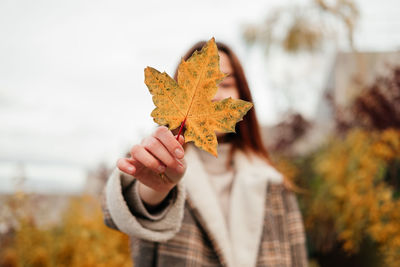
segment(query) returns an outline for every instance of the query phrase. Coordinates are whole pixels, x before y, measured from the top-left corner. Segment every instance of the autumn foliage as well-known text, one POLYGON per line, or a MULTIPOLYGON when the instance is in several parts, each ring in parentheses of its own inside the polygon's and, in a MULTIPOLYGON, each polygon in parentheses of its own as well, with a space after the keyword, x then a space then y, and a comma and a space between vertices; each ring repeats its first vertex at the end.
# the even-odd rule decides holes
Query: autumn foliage
POLYGON ((380 77, 363 91, 346 112, 351 112, 350 116, 345 116, 346 120, 337 119, 338 131, 321 147, 309 154, 294 158, 278 156, 279 167, 288 177, 293 179, 305 192, 298 194, 306 227, 310 257, 317 258, 321 266, 400 266, 400 131, 399 122, 400 68, 396 67, 388 77, 380 77))
MULTIPOLYGON (((26 215, 18 216, 19 227, 7 238, 3 239, 2 249, 0 249, 0 266, 8 267, 15 266, 33 267, 34 266, 75 266, 79 267, 102 266, 132 266, 129 250, 129 241, 127 236, 119 232, 112 230, 104 225, 101 212, 99 201, 95 198, 91 196, 81 196, 77 197, 71 197, 69 207, 63 214, 59 224, 53 225, 38 226, 33 216, 26 215)), ((15 210, 23 208, 25 202, 30 201, 30 196, 23 196, 23 193, 19 193, 11 198, 9 203, 16 203, 15 210)), ((14 214, 22 214, 18 212, 14 214)))

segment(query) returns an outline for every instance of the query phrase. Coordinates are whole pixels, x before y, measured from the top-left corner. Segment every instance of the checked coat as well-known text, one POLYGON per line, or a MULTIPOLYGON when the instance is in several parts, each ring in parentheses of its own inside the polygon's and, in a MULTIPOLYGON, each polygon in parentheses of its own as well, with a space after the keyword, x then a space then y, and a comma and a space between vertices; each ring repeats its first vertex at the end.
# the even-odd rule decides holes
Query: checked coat
POLYGON ((236 152, 234 156, 234 164, 237 171, 232 189, 229 222, 225 221, 216 196, 208 180, 207 175, 193 147, 188 146, 185 155, 188 166, 184 177, 168 196, 168 204, 161 217, 155 218, 136 211, 135 209, 144 209, 139 197, 127 197, 126 188, 135 185, 136 180, 131 176, 121 173, 117 168, 109 178, 103 194, 102 206, 105 225, 130 235, 132 258, 135 266, 140 267, 173 266, 180 267, 220 266, 233 267, 249 266, 272 267, 307 266, 307 261, 303 223, 295 195, 284 187, 281 174, 256 156, 247 156, 242 152, 236 152))

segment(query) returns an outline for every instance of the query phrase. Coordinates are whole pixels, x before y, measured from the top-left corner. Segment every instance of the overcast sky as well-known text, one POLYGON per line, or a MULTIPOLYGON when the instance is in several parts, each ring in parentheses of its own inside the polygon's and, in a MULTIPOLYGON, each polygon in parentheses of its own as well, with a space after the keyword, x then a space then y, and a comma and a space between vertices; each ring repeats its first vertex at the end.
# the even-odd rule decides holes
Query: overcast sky
MULTIPOLYGON (((210 0, 196 1, 181 0, 159 1, 108 1, 0 0, 0 192, 11 191, 14 186, 10 178, 20 175, 20 166, 25 166, 23 172, 28 178, 28 188, 36 191, 61 190, 72 192, 80 189, 84 180, 86 170, 103 161, 110 166, 132 145, 155 126, 150 116, 153 106, 149 92, 144 84, 143 70, 147 65, 172 74, 183 53, 197 40, 207 40, 214 36, 217 41, 223 41, 232 46, 242 60, 254 96, 256 108, 262 124, 274 124, 288 107, 278 88, 282 75, 288 73, 297 77, 309 77, 306 83, 299 82, 299 89, 304 99, 294 107, 308 117, 312 117, 326 73, 334 58, 333 52, 316 57, 301 57, 289 60, 283 53, 275 53, 266 64, 261 50, 247 48, 241 37, 242 25, 246 23, 260 23, 269 11, 286 3, 291 4, 306 3, 310 1, 257 0, 235 1, 210 0), (310 84, 315 88, 305 91, 310 84)), ((361 21, 356 29, 355 42, 358 49, 366 51, 397 50, 400 46, 400 5, 398 0, 360 1, 361 21)))

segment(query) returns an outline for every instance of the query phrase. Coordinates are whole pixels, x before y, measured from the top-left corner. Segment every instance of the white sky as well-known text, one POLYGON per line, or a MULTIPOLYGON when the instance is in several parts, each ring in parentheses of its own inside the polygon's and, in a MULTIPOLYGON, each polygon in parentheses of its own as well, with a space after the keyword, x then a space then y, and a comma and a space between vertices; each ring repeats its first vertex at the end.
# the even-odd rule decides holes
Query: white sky
MULTIPOLYGON (((9 179, 16 175, 18 163, 26 165, 24 172, 28 177, 28 188, 36 191, 56 190, 70 192, 78 190, 82 186, 85 170, 105 161, 110 166, 133 144, 154 127, 150 114, 153 107, 150 95, 143 81, 143 70, 147 65, 172 74, 183 53, 196 41, 213 37, 231 45, 242 61, 252 89, 258 114, 263 124, 271 124, 279 121, 279 116, 289 107, 280 93, 279 86, 286 75, 308 78, 298 85, 302 98, 293 108, 302 112, 305 116, 312 117, 320 94, 319 88, 323 84, 333 57, 333 53, 311 58, 306 56, 290 59, 282 53, 276 52, 266 64, 262 54, 258 49, 247 49, 241 37, 241 26, 245 23, 257 23, 262 21, 268 11, 285 3, 296 4, 310 1, 255 0, 237 1, 208 0, 198 1, 179 0, 163 1, 107 1, 1 0, 0 5, 0 192, 11 191, 14 185, 9 179), (308 90, 309 85, 317 89, 308 90)), ((360 1, 361 20, 357 28, 355 39, 356 47, 362 50, 394 50, 400 48, 400 4, 398 0, 360 1)))

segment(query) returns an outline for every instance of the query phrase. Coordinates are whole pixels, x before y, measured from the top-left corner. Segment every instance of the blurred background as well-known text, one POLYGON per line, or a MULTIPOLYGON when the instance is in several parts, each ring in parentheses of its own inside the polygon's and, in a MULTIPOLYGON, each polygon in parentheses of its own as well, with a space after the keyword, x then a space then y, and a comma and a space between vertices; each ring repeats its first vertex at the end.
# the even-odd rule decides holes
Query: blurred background
POLYGON ((1 0, 0 8, 0 266, 131 266, 127 237, 103 226, 98 197, 117 159, 156 126, 150 116, 153 104, 144 82, 144 67, 151 66, 172 76, 184 52, 197 41, 215 38, 230 45, 242 61, 255 101, 256 112, 263 127, 263 136, 272 157, 280 170, 298 185, 298 196, 306 226, 310 264, 316 266, 400 266, 400 16, 400 2, 396 0, 367 1, 355 0, 261 0, 147 1, 51 1, 1 0))

